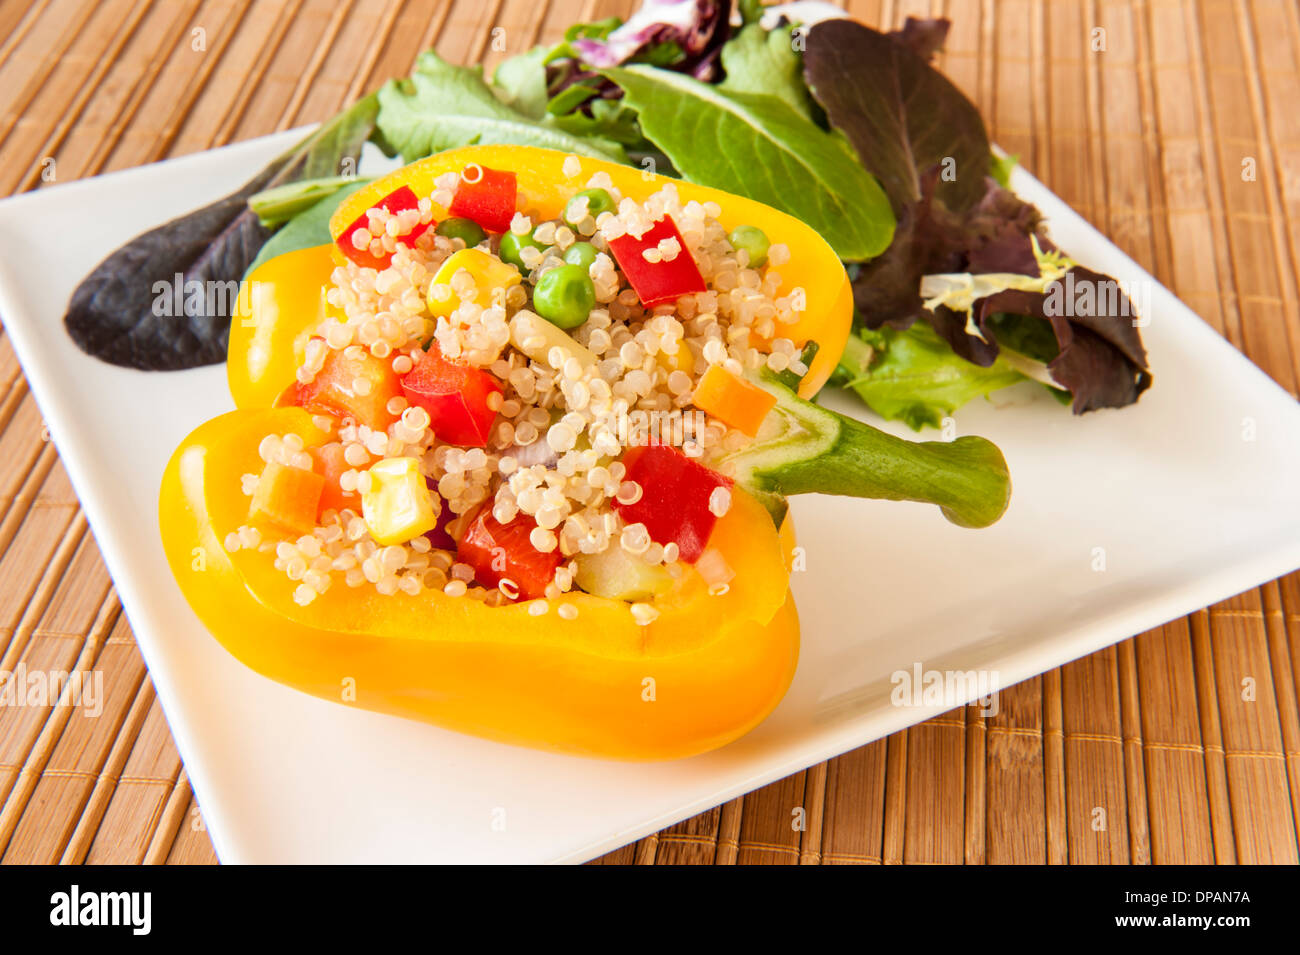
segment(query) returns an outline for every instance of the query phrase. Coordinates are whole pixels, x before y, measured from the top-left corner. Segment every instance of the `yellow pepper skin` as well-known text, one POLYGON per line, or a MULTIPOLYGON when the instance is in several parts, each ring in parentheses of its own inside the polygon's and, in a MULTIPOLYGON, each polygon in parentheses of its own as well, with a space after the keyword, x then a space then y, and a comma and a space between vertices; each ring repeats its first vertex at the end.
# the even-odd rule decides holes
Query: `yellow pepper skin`
MULTIPOLYGON (((567 177, 562 168, 569 155, 560 151, 512 145, 481 145, 449 150, 407 166, 370 183, 343 201, 330 220, 331 234, 336 237, 369 208, 402 185, 410 186, 419 197, 432 195, 437 177, 448 172, 460 172, 474 162, 486 168, 515 171, 519 188, 543 219, 558 218, 574 193, 585 188, 588 179, 597 172, 606 172, 623 195, 642 201, 668 183, 674 186, 683 201, 717 202, 721 209, 720 222, 728 231, 746 223, 764 231, 772 243, 784 243, 790 249, 790 261, 776 268, 784 280, 779 295, 801 287, 807 299, 803 316, 797 323, 779 327, 778 334, 802 346, 811 340, 818 342, 819 350, 797 392, 807 399, 821 388, 837 365, 852 325, 852 291, 844 267, 828 244, 811 228, 795 218, 756 201, 711 188, 652 174, 637 168, 580 156, 581 171, 576 177, 567 177)), ((439 220, 447 216, 447 211, 434 204, 434 217, 439 220)))
POLYGON ((230 327, 227 368, 228 382, 236 407, 271 407, 282 392, 296 381, 296 371, 303 361, 305 345, 311 333, 327 315, 337 314, 323 298, 336 264, 330 253, 333 246, 321 246, 288 252, 263 263, 248 278, 248 294, 239 296, 230 327))
POLYGON ((788 590, 790 532, 777 532, 760 503, 737 489, 729 512, 719 520, 710 541, 736 572, 727 593, 713 596, 697 573, 689 569, 672 589, 653 603, 661 615, 646 627, 636 624, 626 604, 577 593, 549 602, 546 615, 532 616, 527 603, 497 607, 436 591, 381 596, 369 588, 351 589, 339 582, 305 608, 293 602, 293 584, 273 566, 273 555, 254 550, 225 551, 225 536, 247 520, 247 499, 241 492, 239 476, 259 468, 258 444, 266 434, 298 433, 309 446, 326 438, 307 413, 296 407, 234 411, 201 425, 176 451, 163 476, 159 514, 166 554, 177 581, 200 619, 230 652, 257 672, 319 697, 427 722, 504 742, 597 757, 640 760, 683 758, 725 745, 757 725, 781 700, 794 674, 799 648, 797 615, 788 590), (556 612, 563 602, 578 609, 577 619, 565 620, 556 612))
MULTIPOLYGON (((330 439, 304 410, 273 407, 295 380, 309 335, 334 311, 323 300, 332 270, 344 261, 336 246, 328 245, 291 252, 267 262, 249 277, 253 289, 232 322, 228 368, 231 393, 239 410, 202 425, 177 450, 165 473, 160 500, 160 522, 169 563, 190 604, 218 640, 238 659, 270 678, 323 698, 418 720, 504 742, 598 757, 644 760, 682 758, 723 746, 752 729, 780 702, 795 672, 799 646, 798 619, 788 585, 795 543, 788 518, 778 533, 762 505, 739 489, 709 540, 735 572, 726 594, 713 595, 693 568, 652 603, 660 616, 645 627, 636 623, 625 603, 577 593, 549 602, 546 615, 532 616, 526 603, 495 608, 437 591, 385 596, 338 582, 305 608, 293 602, 294 583, 273 567, 273 555, 245 549, 231 555, 222 546, 228 534, 247 521, 248 499, 241 493, 241 475, 261 469, 257 446, 266 434, 298 433, 309 447, 330 439), (579 612, 569 621, 556 612, 566 602, 579 612)), ((684 201, 718 202, 724 228, 751 224, 790 248, 791 260, 779 267, 783 295, 800 286, 807 298, 802 320, 777 332, 801 345, 813 339, 820 349, 798 392, 811 397, 832 372, 850 331, 853 296, 843 267, 827 244, 802 222, 751 200, 594 159, 580 158, 581 173, 567 178, 564 153, 524 147, 476 146, 445 152, 375 181, 342 203, 330 226, 335 236, 374 203, 403 184, 429 196, 437 176, 475 164, 514 171, 533 211, 552 219, 595 172, 606 171, 623 194, 642 200, 671 181, 684 201)))

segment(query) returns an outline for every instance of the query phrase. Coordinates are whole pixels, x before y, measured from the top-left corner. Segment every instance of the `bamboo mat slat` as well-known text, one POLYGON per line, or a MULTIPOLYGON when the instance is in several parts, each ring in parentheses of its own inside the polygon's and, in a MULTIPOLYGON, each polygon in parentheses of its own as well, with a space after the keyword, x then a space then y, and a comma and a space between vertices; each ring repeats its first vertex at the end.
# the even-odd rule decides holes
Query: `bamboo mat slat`
MULTIPOLYGON (((1001 692, 997 712, 954 711, 748 794, 595 860, 603 864, 1166 863, 1300 862, 1300 573, 1290 575, 1001 692)), ((849 11, 868 23, 897 27, 909 15, 947 15, 955 21, 940 68, 980 106, 994 138, 1294 395, 1300 378, 1300 111, 1300 6, 1287 0, 850 0, 849 11)), ((408 68, 422 49, 488 68, 538 42, 554 42, 572 22, 631 12, 635 0, 337 0, 40 0, 0 2, 0 195, 40 187, 50 159, 59 182, 189 153, 323 119, 408 68)), ((202 816, 120 606, 6 337, 0 334, 0 668, 91 669, 103 676, 102 714, 92 720, 69 706, 0 709, 0 862, 215 863, 202 816)))

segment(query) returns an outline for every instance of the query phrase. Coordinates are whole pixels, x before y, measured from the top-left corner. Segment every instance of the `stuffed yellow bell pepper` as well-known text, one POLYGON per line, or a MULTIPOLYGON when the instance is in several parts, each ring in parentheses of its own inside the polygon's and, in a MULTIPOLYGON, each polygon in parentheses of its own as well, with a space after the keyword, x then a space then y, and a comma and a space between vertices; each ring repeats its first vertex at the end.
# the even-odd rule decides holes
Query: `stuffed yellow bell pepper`
POLYGON ((821 238, 793 218, 745 199, 600 161, 532 148, 486 146, 444 152, 378 180, 343 201, 330 223, 334 244, 277 256, 250 275, 251 295, 231 325, 229 382, 238 410, 200 426, 177 451, 164 476, 159 517, 171 567, 195 611, 230 652, 261 673, 316 695, 514 743, 598 756, 656 760, 702 753, 747 733, 777 705, 794 675, 799 626, 789 588, 792 530, 784 512, 787 494, 815 492, 934 503, 955 523, 980 528, 999 518, 1010 489, 1003 457, 983 438, 911 444, 808 402, 834 366, 850 327, 851 297, 844 269, 821 238))

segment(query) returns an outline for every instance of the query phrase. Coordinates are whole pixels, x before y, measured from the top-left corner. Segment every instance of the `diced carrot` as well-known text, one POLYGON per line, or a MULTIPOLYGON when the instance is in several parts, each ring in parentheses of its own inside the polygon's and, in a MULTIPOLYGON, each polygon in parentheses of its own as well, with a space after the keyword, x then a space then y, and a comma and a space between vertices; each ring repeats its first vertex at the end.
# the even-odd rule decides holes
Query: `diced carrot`
POLYGON ((737 376, 719 365, 712 365, 705 373, 695 391, 693 402, 696 407, 751 436, 756 434, 764 419, 776 402, 776 398, 765 390, 737 376))
POLYGON ((341 475, 352 467, 344 459, 344 448, 342 443, 336 441, 308 449, 314 463, 314 470, 322 476, 324 483, 319 505, 320 511, 332 509, 340 511, 348 507, 358 514, 361 510, 361 496, 354 491, 350 493, 343 491, 340 482, 341 475))
POLYGON ((252 497, 250 508, 250 521, 255 524, 269 525, 296 534, 308 534, 314 529, 319 505, 326 480, 316 472, 269 462, 264 468, 252 497))

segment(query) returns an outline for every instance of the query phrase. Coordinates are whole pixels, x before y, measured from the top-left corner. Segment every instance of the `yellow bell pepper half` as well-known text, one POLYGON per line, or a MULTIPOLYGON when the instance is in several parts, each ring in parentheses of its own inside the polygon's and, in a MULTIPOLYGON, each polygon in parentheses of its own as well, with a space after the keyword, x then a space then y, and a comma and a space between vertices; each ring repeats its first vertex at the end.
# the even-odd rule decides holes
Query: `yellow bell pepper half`
MULTIPOLYGON (((422 197, 433 194, 435 179, 447 172, 460 172, 471 164, 516 172, 519 187, 542 218, 557 218, 570 198, 597 172, 607 172, 620 192, 641 201, 671 182, 683 201, 717 202, 721 209, 720 221, 728 230, 745 223, 762 229, 773 243, 784 243, 790 249, 791 260, 777 269, 784 280, 779 295, 802 287, 807 302, 801 320, 780 330, 799 346, 815 340, 820 348, 797 392, 808 399, 826 382, 839 360, 851 328, 852 292, 846 272, 830 246, 812 229, 795 218, 756 201, 606 161, 578 156, 581 172, 571 179, 562 172, 567 153, 523 146, 469 146, 440 153, 379 178, 345 199, 331 219, 331 234, 336 237, 377 201, 406 184, 422 197)), ((269 407, 293 381, 307 337, 326 313, 320 290, 327 284, 332 267, 345 261, 336 247, 330 244, 289 253, 264 263, 248 279, 267 288, 249 297, 249 307, 232 321, 228 363, 231 388, 237 407, 269 407)), ((434 204, 434 218, 443 219, 447 211, 434 204)))
POLYGON ((797 615, 788 590, 790 532, 778 532, 760 503, 737 489, 731 509, 719 520, 709 542, 735 572, 725 593, 713 594, 699 574, 690 569, 653 604, 661 615, 645 627, 636 623, 626 604, 578 593, 547 601, 547 613, 533 617, 528 603, 496 607, 433 590, 382 596, 369 587, 352 589, 339 582, 305 608, 294 603, 291 582, 273 566, 274 555, 250 548, 228 553, 222 544, 248 517, 248 499, 241 491, 241 475, 261 469, 258 444, 266 434, 299 434, 308 447, 327 438, 305 410, 290 408, 234 411, 203 424, 177 449, 163 476, 159 515, 168 562, 192 608, 227 650, 259 673, 325 699, 424 721, 496 740, 584 755, 641 760, 685 757, 725 745, 757 725, 781 700, 795 672, 799 644, 797 615), (576 619, 566 620, 556 611, 565 602, 579 610, 576 619))
MULTIPOLYGON (((729 230, 747 224, 762 229, 772 243, 787 244, 791 261, 777 268, 783 279, 782 295, 799 286, 805 291, 806 307, 801 321, 781 328, 781 334, 801 346, 815 340, 820 349, 798 391, 802 397, 812 397, 827 380, 837 364, 851 328, 852 292, 844 266, 823 238, 800 220, 756 201, 711 188, 669 178, 604 160, 578 156, 580 172, 570 179, 562 169, 569 154, 555 150, 509 145, 481 145, 449 150, 421 160, 378 179, 346 198, 331 218, 331 235, 336 237, 369 208, 402 185, 409 186, 419 197, 433 194, 436 178, 448 172, 460 172, 470 165, 515 171, 519 188, 543 219, 558 218, 574 193, 586 187, 587 180, 596 172, 607 172, 621 193, 641 202, 668 183, 674 185, 683 201, 715 202, 721 207, 720 223, 729 230)), ((435 204, 434 218, 443 219, 448 213, 435 204)))
MULTIPOLYGON (((257 445, 268 434, 298 433, 309 448, 330 439, 300 407, 274 407, 295 381, 309 337, 334 310, 323 298, 333 269, 345 260, 333 244, 277 256, 255 270, 231 324, 227 380, 238 409, 201 426, 177 450, 164 474, 159 516, 168 560, 190 604, 220 642, 241 661, 270 678, 326 699, 419 720, 505 742, 592 756, 668 760, 723 746, 752 729, 778 704, 794 675, 799 647, 798 620, 788 585, 794 534, 788 518, 778 533, 764 507, 738 488, 708 542, 733 572, 723 594, 713 593, 693 568, 651 603, 660 615, 648 625, 637 624, 626 603, 576 593, 547 602, 547 614, 532 616, 529 602, 498 607, 436 591, 382 596, 369 587, 350 589, 340 581, 305 607, 293 601, 294 584, 273 566, 273 554, 244 549, 229 554, 222 544, 250 515, 240 476, 263 469, 257 445), (579 610, 573 621, 557 614, 564 602, 579 610)), ((376 202, 404 184, 427 197, 439 176, 475 164, 514 171, 532 212, 553 219, 595 172, 605 171, 623 194, 641 201, 671 181, 684 201, 717 202, 725 228, 752 224, 791 250, 779 295, 802 287, 807 303, 800 321, 780 331, 800 346, 815 340, 820 348, 798 392, 808 398, 823 385, 838 361, 851 326, 852 292, 842 265, 822 238, 797 219, 748 199, 583 156, 577 177, 564 176, 565 153, 517 146, 473 146, 444 152, 378 179, 343 201, 330 224, 335 236, 376 202)), ((516 345, 538 347, 538 330, 511 326, 516 345)), ((547 322, 540 324, 579 353, 587 351, 547 322)))

